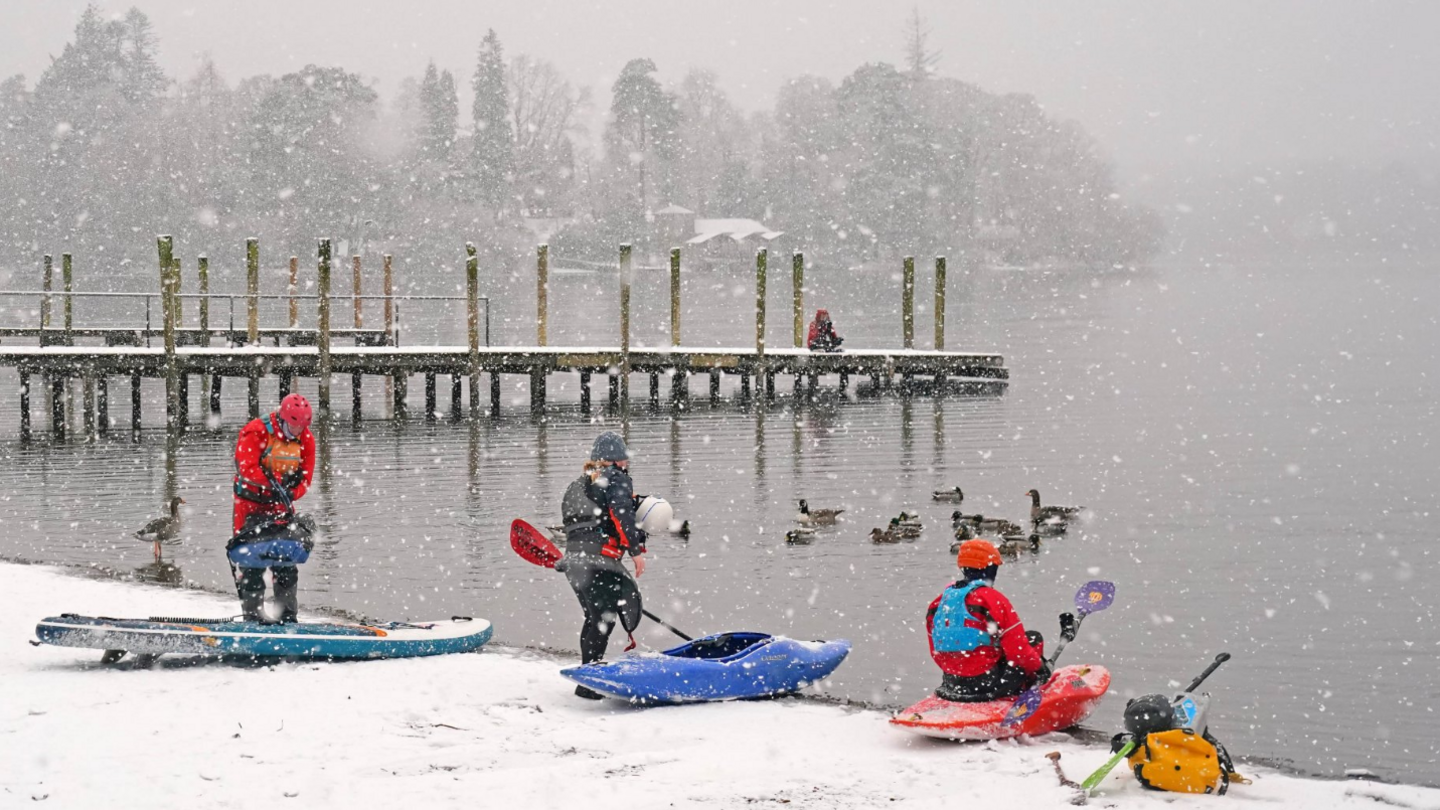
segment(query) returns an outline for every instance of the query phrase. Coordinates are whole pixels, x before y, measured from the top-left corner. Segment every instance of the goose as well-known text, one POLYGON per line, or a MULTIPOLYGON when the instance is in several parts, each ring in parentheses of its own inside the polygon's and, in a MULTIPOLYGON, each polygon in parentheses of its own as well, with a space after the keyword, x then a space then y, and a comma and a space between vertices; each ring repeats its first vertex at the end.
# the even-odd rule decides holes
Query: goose
POLYGON ((182 498, 177 496, 171 498, 169 505, 170 516, 164 516, 153 519, 133 535, 140 540, 153 543, 155 559, 159 560, 161 556, 161 544, 173 541, 178 534, 180 527, 179 507, 187 502, 182 498))
POLYGON ((839 515, 845 511, 844 509, 811 509, 806 499, 800 499, 799 504, 799 513, 796 520, 803 525, 836 525, 839 515))
POLYGON ((787 531, 785 537, 787 545, 807 545, 813 542, 816 535, 816 529, 803 527, 787 531))
POLYGON ((938 502, 962 503, 964 499, 963 491, 958 486, 951 489, 932 491, 932 500, 938 502))
POLYGON ((904 539, 914 539, 919 537, 923 533, 923 528, 917 520, 904 520, 906 513, 901 512, 903 516, 891 519, 888 530, 893 533, 898 537, 904 539))
POLYGON ((1031 522, 1033 526, 1038 527, 1042 524, 1052 525, 1063 524, 1083 510, 1085 507, 1057 506, 1053 505, 1047 506, 1041 506, 1041 497, 1037 489, 1030 489, 1025 494, 1032 499, 1031 516, 1031 522))
POLYGON ((871 541, 876 544, 893 544, 901 542, 902 537, 895 528, 893 521, 889 528, 885 529, 875 528, 871 530, 870 537, 871 541))
POLYGON ((982 515, 976 514, 969 517, 969 521, 974 531, 978 534, 997 535, 1002 536, 1023 534, 1024 530, 1021 526, 1005 519, 995 518, 986 518, 982 515))

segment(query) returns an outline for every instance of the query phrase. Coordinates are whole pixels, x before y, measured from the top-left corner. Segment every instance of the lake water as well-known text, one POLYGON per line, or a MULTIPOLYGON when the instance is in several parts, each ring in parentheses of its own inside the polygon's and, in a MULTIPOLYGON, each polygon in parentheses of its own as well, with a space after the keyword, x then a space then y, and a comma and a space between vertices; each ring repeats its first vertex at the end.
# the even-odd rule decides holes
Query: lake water
MULTIPOLYGON (((695 529, 689 542, 659 536, 643 585, 648 607, 690 633, 754 629, 810 638, 849 637, 856 649, 830 685, 833 695, 899 707, 924 696, 939 680, 922 636, 924 608, 954 574, 946 505, 930 503, 931 490, 962 485, 968 510, 1020 519, 1028 513, 1027 488, 1038 487, 1049 502, 1089 506, 1089 521, 1002 570, 999 582, 1029 625, 1054 636, 1057 616, 1083 581, 1101 577, 1118 583, 1116 606, 1088 620, 1065 660, 1105 664, 1115 673, 1112 694, 1087 725, 1116 730, 1125 697, 1182 685, 1222 650, 1235 655, 1206 685, 1217 699, 1213 730, 1238 755, 1283 760, 1304 771, 1332 775, 1357 766, 1407 781, 1440 784, 1435 705, 1440 694, 1437 426, 1440 277, 1429 266, 1369 260, 1281 265, 1172 266, 1103 276, 951 269, 949 347, 1003 352, 1013 373, 1008 394, 985 398, 842 398, 832 392, 811 403, 793 401, 787 379, 772 407, 707 404, 700 379, 690 412, 635 408, 629 429, 639 490, 666 496, 695 529), (847 522, 803 548, 784 545, 800 496, 821 507, 845 507, 847 522), (866 534, 902 509, 921 512, 928 529, 916 543, 874 547, 866 534)), ((560 493, 577 472, 594 435, 617 424, 614 414, 580 414, 576 378, 553 377, 549 415, 531 418, 523 380, 505 380, 505 415, 472 423, 386 421, 378 383, 367 384, 369 420, 357 428, 342 420, 321 437, 327 465, 305 506, 321 520, 327 540, 302 575, 302 601, 388 617, 488 616, 503 643, 575 649, 580 612, 562 578, 519 561, 506 544, 511 518, 554 523, 560 493)), ((155 575, 150 548, 128 535, 160 510, 167 463, 153 380, 147 383, 147 428, 138 444, 123 430, 93 443, 49 439, 37 396, 37 437, 18 441, 14 371, 0 372, 0 555, 155 575)), ((244 408, 231 389, 219 427, 188 432, 173 462, 176 487, 187 500, 184 543, 165 552, 186 582, 223 591, 229 587, 222 549, 230 517, 230 448, 244 408)), ((811 268, 809 302, 829 307, 853 347, 900 344, 898 274, 811 268)), ((753 339, 753 274, 742 269, 688 273, 684 325, 688 345, 744 345, 753 339)), ((613 274, 557 274, 552 280, 552 345, 616 343, 613 274)), ((533 343, 533 278, 522 271, 486 279, 495 343, 533 343)), ((669 333, 662 273, 637 272, 636 343, 661 344, 669 333)), ((456 339, 458 313, 418 306, 404 314, 406 343, 456 339)), ((771 346, 788 340, 789 267, 771 276, 771 346)), ((111 417, 127 422, 128 388, 113 385, 111 417)), ((103 605, 20 605, 39 616, 103 605)), ((929 346, 930 310, 921 305, 918 346, 929 346)), ((671 640, 651 625, 640 638, 658 648, 671 640)))

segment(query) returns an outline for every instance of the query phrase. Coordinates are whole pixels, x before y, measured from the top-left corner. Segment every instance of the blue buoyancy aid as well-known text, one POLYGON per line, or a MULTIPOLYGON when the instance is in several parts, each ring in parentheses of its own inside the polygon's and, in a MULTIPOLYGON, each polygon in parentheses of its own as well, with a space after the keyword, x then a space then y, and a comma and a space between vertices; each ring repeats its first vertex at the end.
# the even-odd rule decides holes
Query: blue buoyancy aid
POLYGON ((969 652, 994 643, 992 636, 984 630, 964 625, 966 619, 975 618, 964 603, 968 595, 980 586, 989 586, 989 582, 977 578, 962 585, 952 585, 945 590, 935 612, 931 627, 931 640, 935 651, 947 653, 969 652))

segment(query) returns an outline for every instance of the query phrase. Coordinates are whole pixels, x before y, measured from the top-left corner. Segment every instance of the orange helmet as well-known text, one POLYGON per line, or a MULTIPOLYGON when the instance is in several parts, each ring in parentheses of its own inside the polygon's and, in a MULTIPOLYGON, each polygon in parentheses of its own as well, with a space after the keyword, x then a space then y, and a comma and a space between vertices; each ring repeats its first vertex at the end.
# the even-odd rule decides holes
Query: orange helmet
POLYGON ((957 566, 962 569, 983 569, 993 565, 997 566, 1003 564, 1003 559, 994 545, 988 541, 981 539, 973 539, 962 542, 957 558, 957 566))

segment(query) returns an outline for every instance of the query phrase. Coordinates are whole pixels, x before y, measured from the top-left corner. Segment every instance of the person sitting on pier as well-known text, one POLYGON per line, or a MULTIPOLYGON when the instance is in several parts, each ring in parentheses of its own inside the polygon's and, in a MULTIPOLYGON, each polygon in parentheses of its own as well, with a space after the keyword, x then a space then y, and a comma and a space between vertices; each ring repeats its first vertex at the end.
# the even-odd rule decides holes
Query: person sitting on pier
POLYGON ((809 327, 807 343, 809 350, 821 352, 837 352, 844 339, 836 334, 827 309, 818 309, 814 320, 809 327))
MULTIPOLYGON (((287 502, 302 499, 312 482, 317 444, 309 428, 312 418, 312 407, 303 396, 293 393, 283 398, 277 411, 251 421, 240 431, 235 450, 233 533, 239 535, 251 516, 281 515, 288 511, 287 502), (285 493, 277 492, 275 487, 284 487, 285 493)), ((243 614, 247 621, 263 621, 262 607, 265 593, 264 568, 237 567, 232 565, 243 614)), ((275 599, 281 610, 280 622, 295 622, 298 617, 298 569, 291 565, 273 567, 275 599)))
POLYGON ((991 701, 1017 695, 1031 685, 1048 681, 1051 673, 1044 657, 1043 639, 1037 631, 1026 631, 1008 598, 992 586, 1003 559, 993 544, 980 538, 963 541, 956 559, 963 575, 930 604, 926 617, 927 633, 932 657, 943 673, 942 682, 934 694, 945 700, 970 703, 991 701))

